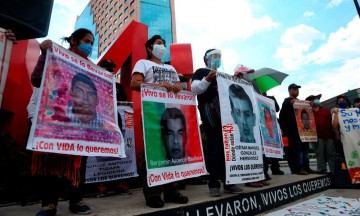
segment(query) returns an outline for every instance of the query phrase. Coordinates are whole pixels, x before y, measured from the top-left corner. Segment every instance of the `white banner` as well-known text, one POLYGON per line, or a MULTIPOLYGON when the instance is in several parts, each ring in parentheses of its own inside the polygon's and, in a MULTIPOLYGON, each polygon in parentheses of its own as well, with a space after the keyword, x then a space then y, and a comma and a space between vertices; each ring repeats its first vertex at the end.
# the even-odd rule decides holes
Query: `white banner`
POLYGON ((351 181, 354 184, 360 184, 360 125, 360 109, 356 108, 352 108, 348 109, 338 109, 338 115, 340 127, 341 136, 341 140, 343 144, 344 153, 346 161, 346 164, 351 181))
POLYGON ((128 102, 122 102, 117 108, 118 112, 120 115, 119 123, 125 142, 125 148, 126 158, 102 157, 88 157, 87 161, 85 179, 85 183, 91 183, 111 181, 121 179, 134 177, 138 176, 136 163, 135 142, 134 137, 133 112, 132 103, 128 102))
POLYGON ((68 50, 60 46, 53 43, 52 50, 47 52, 40 90, 40 95, 37 101, 35 115, 27 145, 27 149, 35 151, 48 152, 73 155, 98 156, 125 157, 124 140, 117 124, 117 116, 115 83, 113 75, 100 67, 68 50))
POLYGON ((217 72, 217 78, 218 90, 219 94, 224 147, 226 166, 226 180, 227 184, 235 184, 264 180, 262 150, 259 123, 258 107, 256 101, 254 90, 251 84, 244 80, 222 73, 217 72))
POLYGON ((204 160, 197 114, 197 110, 195 96, 192 92, 182 91, 176 94, 172 92, 168 92, 162 89, 155 89, 150 86, 143 86, 141 89, 142 103, 142 110, 144 137, 145 152, 147 173, 147 182, 150 187, 208 174, 207 173, 204 160))
POLYGON ((256 95, 259 114, 260 127, 261 135, 263 143, 263 150, 266 156, 273 158, 283 158, 283 149, 282 138, 281 134, 280 127, 277 120, 275 104, 273 100, 259 94, 255 93, 256 95))
POLYGON ((1 108, 4 90, 7 76, 11 52, 13 42, 7 39, 7 38, 5 35, 5 29, 0 28, 0 108, 1 108))

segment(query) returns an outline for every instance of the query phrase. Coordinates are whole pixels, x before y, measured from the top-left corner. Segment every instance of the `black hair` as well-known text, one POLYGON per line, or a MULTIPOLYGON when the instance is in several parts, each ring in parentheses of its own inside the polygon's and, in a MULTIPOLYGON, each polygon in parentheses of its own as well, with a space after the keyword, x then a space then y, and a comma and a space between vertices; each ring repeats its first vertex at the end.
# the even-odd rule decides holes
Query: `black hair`
POLYGON ((157 39, 161 39, 163 42, 165 47, 166 43, 166 41, 159 35, 155 35, 151 37, 145 44, 145 46, 147 54, 147 59, 150 59, 152 55, 152 53, 147 49, 151 47, 152 47, 155 42, 157 39))
POLYGON ((110 59, 103 59, 99 64, 99 66, 109 71, 110 72, 114 72, 115 67, 116 69, 116 64, 110 59))
MULTIPOLYGON (((70 44, 70 49, 72 46, 70 42, 71 42, 71 38, 72 39, 78 43, 80 42, 80 40, 84 38, 86 34, 91 34, 94 39, 94 34, 89 30, 84 28, 80 28, 76 30, 68 37, 63 37, 62 39, 70 44)), ((93 44, 94 43, 90 44, 93 45, 93 44)))
POLYGON ((360 102, 360 98, 355 98, 354 100, 354 104, 357 103, 359 103, 360 102))
POLYGON ((336 97, 336 105, 338 105, 338 100, 342 98, 345 99, 349 107, 351 107, 351 103, 347 96, 344 95, 340 95, 336 97))
POLYGON ((210 52, 216 49, 210 49, 206 51, 203 58, 205 64, 207 67, 207 60, 206 55, 210 52))
POLYGON ((186 124, 185 117, 181 110, 177 108, 173 107, 171 108, 166 108, 162 114, 160 122, 161 130, 161 131, 163 135, 166 133, 167 125, 166 125, 168 120, 171 119, 180 119, 183 125, 185 133, 186 131, 186 124))
POLYGON ((301 112, 301 117, 303 113, 304 114, 308 114, 306 115, 309 116, 308 111, 307 113, 306 109, 303 109, 301 112))
POLYGON ((90 86, 90 88, 94 90, 97 97, 97 89, 93 81, 86 75, 81 73, 77 73, 72 79, 71 84, 71 89, 73 89, 73 88, 77 82, 82 82, 90 86))
POLYGON ((229 88, 229 97, 231 108, 232 110, 234 107, 233 103, 232 99, 233 100, 231 94, 239 99, 244 100, 248 103, 251 110, 251 112, 253 112, 253 108, 252 103, 249 96, 247 95, 245 91, 240 85, 232 84, 229 88))

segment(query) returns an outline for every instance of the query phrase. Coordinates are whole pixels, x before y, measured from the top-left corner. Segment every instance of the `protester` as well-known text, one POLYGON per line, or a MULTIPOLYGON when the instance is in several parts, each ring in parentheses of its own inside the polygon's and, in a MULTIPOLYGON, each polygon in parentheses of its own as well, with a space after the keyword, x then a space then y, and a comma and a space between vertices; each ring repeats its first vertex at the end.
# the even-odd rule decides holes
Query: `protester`
POLYGON ((336 153, 334 141, 334 135, 331 122, 332 121, 332 117, 330 112, 327 108, 320 106, 320 102, 321 94, 319 95, 311 95, 306 98, 307 101, 310 101, 310 104, 314 112, 313 113, 314 115, 318 140, 314 145, 317 162, 317 171, 322 174, 327 174, 327 169, 326 162, 328 163, 329 167, 331 173, 334 173, 335 165, 335 161, 336 153))
MULTIPOLYGON (((197 94, 198 106, 202 122, 205 130, 206 138, 205 157, 207 169, 210 175, 208 184, 210 196, 220 196, 220 179, 224 184, 224 192, 235 193, 241 193, 243 190, 236 185, 230 184, 226 184, 225 179, 225 163, 223 142, 222 135, 222 129, 220 117, 220 112, 219 99, 216 78, 217 67, 211 69, 211 65, 209 61, 212 57, 211 54, 221 54, 220 50, 210 49, 205 52, 204 61, 206 68, 201 68, 196 70, 192 77, 192 84, 191 82, 192 91, 197 94)), ((219 67, 220 63, 216 65, 219 67)))
POLYGON ((353 102, 354 106, 355 107, 360 109, 360 98, 356 98, 355 100, 354 98, 354 104, 353 102))
POLYGON ((288 86, 289 97, 285 99, 280 110, 279 121, 284 136, 288 137, 289 146, 288 148, 289 152, 288 159, 288 163, 292 174, 306 175, 310 172, 307 171, 314 172, 309 168, 308 149, 308 143, 302 143, 299 135, 298 130, 295 114, 293 106, 299 94, 299 88, 302 87, 294 83, 288 86))
MULTIPOLYGON (((125 195, 129 195, 133 193, 130 190, 128 185, 123 182, 127 180, 117 180, 119 181, 108 182, 99 184, 98 189, 99 194, 98 197, 106 196, 109 190, 109 187, 112 187, 115 193, 116 194, 125 195)), ((111 59, 103 59, 98 65, 112 74, 115 75, 115 71, 116 65, 111 59)), ((116 97, 117 101, 127 101, 127 97, 124 90, 123 86, 119 83, 115 81, 116 87, 116 97)), ((118 113, 118 125, 124 137, 124 130, 123 128, 121 115, 118 113)), ((97 160, 103 160, 108 157, 96 157, 97 160)))
MULTIPOLYGON (((83 214, 87 214, 91 213, 91 209, 86 205, 84 204, 82 196, 82 187, 84 182, 85 162, 85 157, 77 156, 34 152, 32 160, 32 171, 33 175, 38 175, 42 176, 42 209, 37 214, 37 216, 51 216, 56 215, 59 195, 59 186, 64 178, 71 182, 71 186, 69 194, 69 210, 74 213, 83 214)), ((91 54, 94 37, 91 31, 82 28, 75 31, 68 37, 62 38, 71 45, 70 46, 69 50, 77 54, 86 59, 91 54)), ((40 44, 41 54, 34 70, 32 73, 31 78, 32 84, 36 87, 40 87, 45 61, 47 50, 52 47, 52 40, 45 40, 40 44)))
MULTIPOLYGON (((155 35, 146 42, 145 46, 147 54, 147 59, 138 60, 133 69, 131 82, 130 86, 132 90, 140 91, 142 84, 149 85, 156 87, 163 87, 168 91, 172 91, 175 93, 179 92, 182 88, 176 71, 173 66, 161 63, 166 53, 165 40, 159 35, 155 35)), ((188 198, 177 191, 175 185, 171 183, 159 186, 151 187, 147 186, 145 158, 144 163, 140 170, 143 186, 143 191, 146 203, 149 207, 156 208, 160 208, 164 206, 164 202, 169 202, 183 204, 188 203, 188 198), (161 198, 162 191, 164 194, 164 201, 161 198)))
POLYGON ((351 104, 349 100, 346 96, 340 95, 336 97, 336 104, 338 108, 335 108, 331 110, 332 116, 332 127, 335 134, 335 147, 336 151, 340 156, 344 157, 344 153, 341 140, 340 126, 339 122, 338 117, 339 108, 344 109, 349 109, 351 106, 351 104))

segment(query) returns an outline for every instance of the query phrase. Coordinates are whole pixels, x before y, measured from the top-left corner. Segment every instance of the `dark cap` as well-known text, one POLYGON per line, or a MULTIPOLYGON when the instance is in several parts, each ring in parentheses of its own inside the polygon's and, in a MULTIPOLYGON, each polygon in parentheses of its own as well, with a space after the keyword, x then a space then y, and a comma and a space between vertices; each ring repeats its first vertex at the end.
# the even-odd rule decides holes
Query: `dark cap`
POLYGON ((302 87, 294 83, 293 83, 288 86, 288 90, 293 89, 297 89, 302 87))
POLYGON ((322 95, 323 94, 318 94, 320 95, 312 95, 308 96, 305 100, 310 101, 314 101, 316 99, 320 99, 322 95))

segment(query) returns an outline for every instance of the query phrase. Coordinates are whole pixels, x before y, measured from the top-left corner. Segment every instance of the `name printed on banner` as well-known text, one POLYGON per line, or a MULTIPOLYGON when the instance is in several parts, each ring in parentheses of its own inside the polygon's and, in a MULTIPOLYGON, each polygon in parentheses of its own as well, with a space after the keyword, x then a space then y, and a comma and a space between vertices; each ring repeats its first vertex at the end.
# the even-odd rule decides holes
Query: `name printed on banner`
POLYGON ((360 117, 360 109, 358 110, 352 110, 352 111, 344 109, 341 109, 340 112, 341 117, 346 118, 342 120, 345 128, 346 132, 348 132, 352 130, 360 130, 360 123, 358 118, 360 117))
POLYGON ((162 160, 150 160, 150 165, 153 166, 160 166, 173 164, 177 164, 190 163, 195 161, 199 161, 203 160, 202 156, 198 156, 192 157, 188 156, 183 158, 178 159, 174 159, 168 160, 170 159, 162 160))
POLYGON ((223 137, 224 135, 223 141, 224 139, 225 157, 226 161, 236 161, 236 157, 235 152, 237 146, 235 146, 235 143, 233 131, 234 129, 232 124, 226 124, 228 125, 223 125, 223 137))
POLYGON ((172 171, 162 172, 160 175, 152 174, 149 176, 148 182, 152 183, 153 182, 158 182, 166 180, 181 179, 195 175, 203 174, 207 173, 205 171, 205 167, 203 167, 201 168, 183 171, 177 172, 179 171, 172 171))
POLYGON ((84 145, 71 143, 59 142, 54 143, 42 141, 37 141, 35 149, 38 150, 53 150, 71 152, 84 152, 84 151, 88 153, 97 153, 112 154, 117 155, 119 154, 118 149, 118 148, 103 147, 89 146, 85 146, 84 148, 84 145))
POLYGON ((58 54, 62 57, 69 60, 74 63, 95 73, 99 75, 107 78, 111 78, 112 76, 112 74, 105 71, 102 71, 93 67, 94 66, 87 62, 84 62, 82 59, 78 58, 75 56, 70 55, 62 50, 61 48, 55 45, 53 47, 53 52, 57 53, 58 54))
POLYGON ((142 91, 142 97, 149 97, 162 98, 179 99, 179 100, 194 101, 195 99, 195 95, 190 95, 181 93, 165 92, 161 92, 157 90, 147 88, 143 88, 142 91))
POLYGON ((276 149, 264 147, 265 152, 275 154, 281 154, 281 150, 280 149, 276 149))

